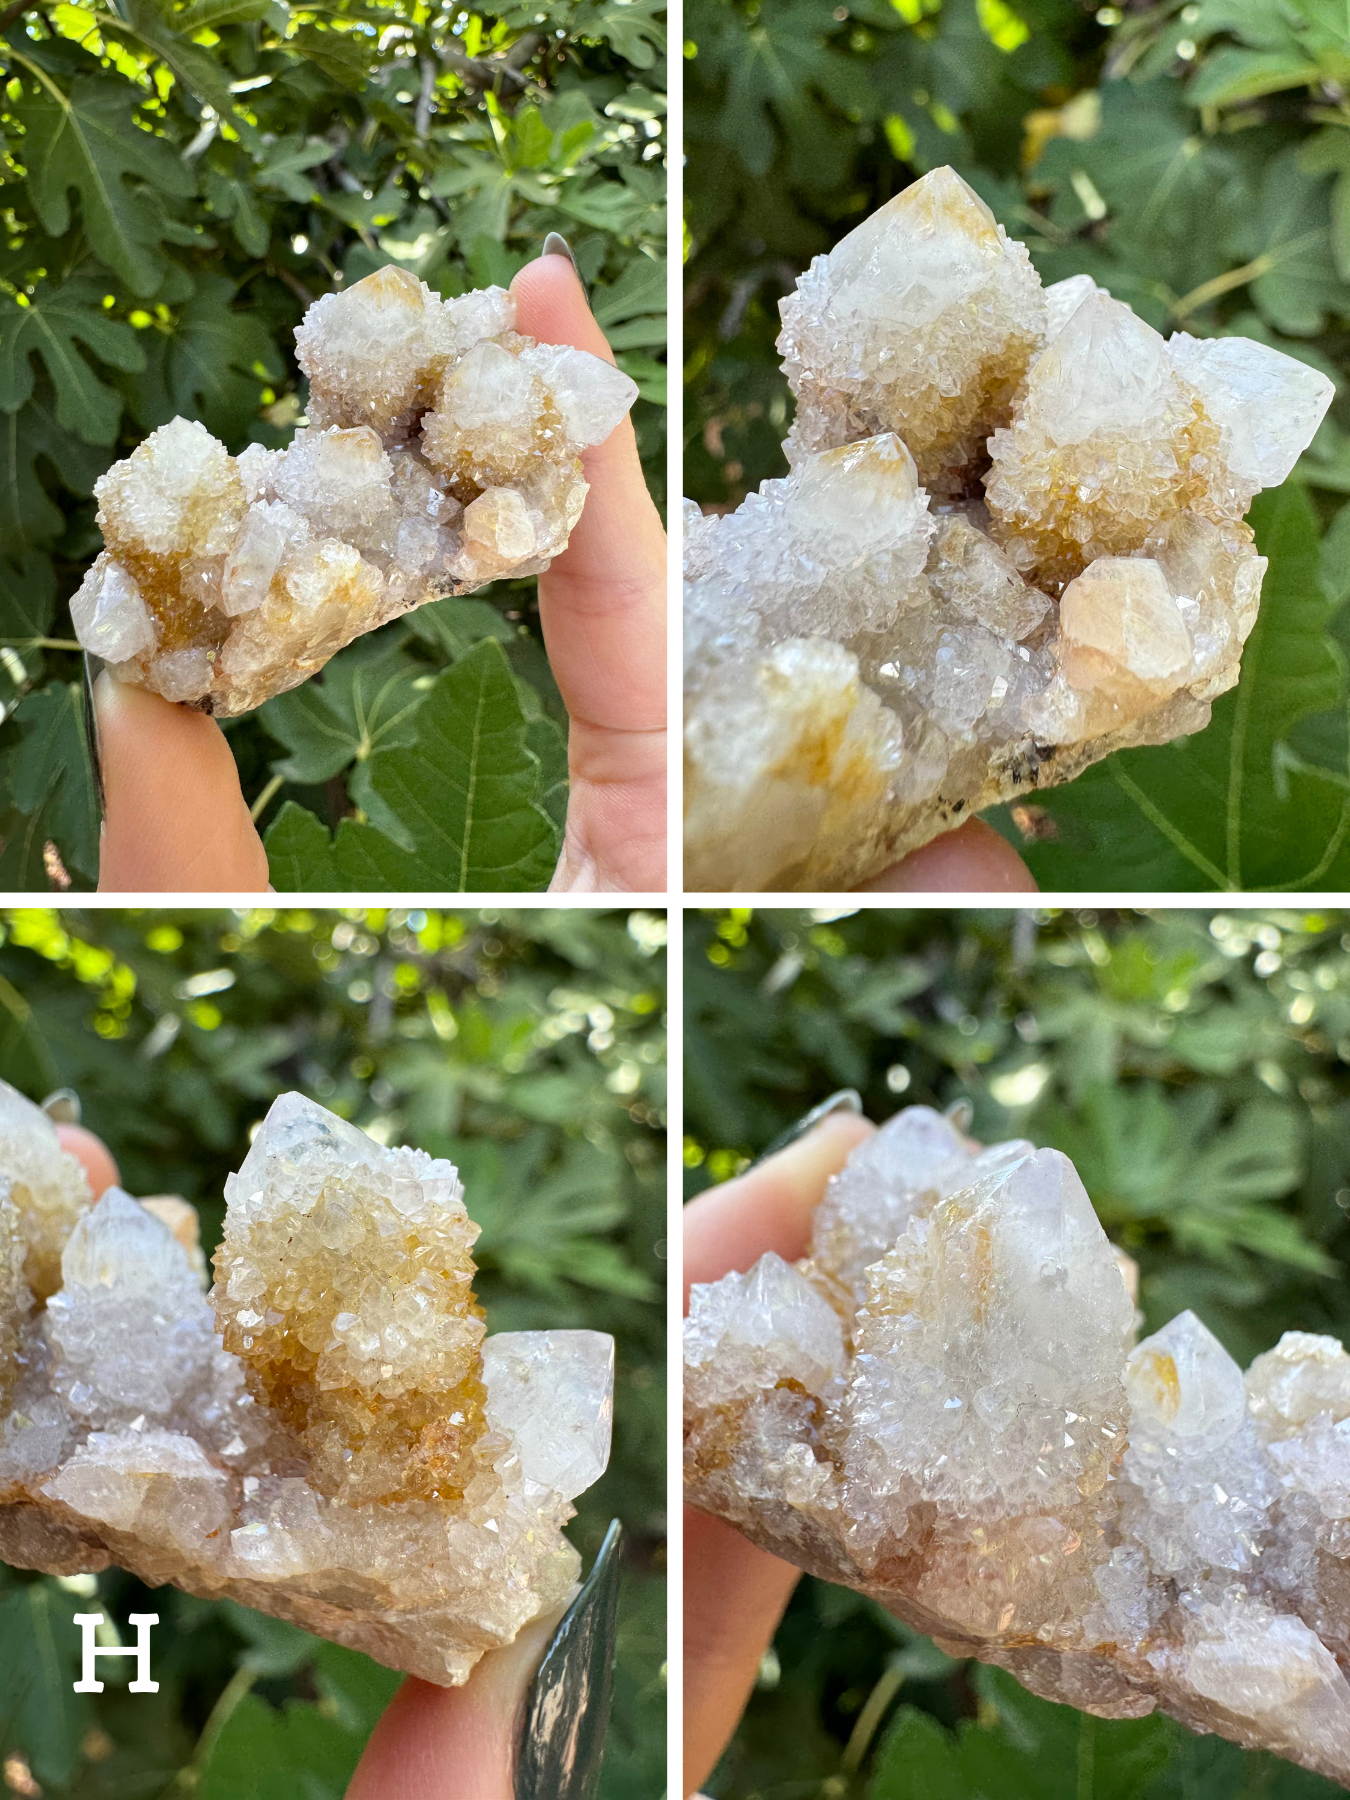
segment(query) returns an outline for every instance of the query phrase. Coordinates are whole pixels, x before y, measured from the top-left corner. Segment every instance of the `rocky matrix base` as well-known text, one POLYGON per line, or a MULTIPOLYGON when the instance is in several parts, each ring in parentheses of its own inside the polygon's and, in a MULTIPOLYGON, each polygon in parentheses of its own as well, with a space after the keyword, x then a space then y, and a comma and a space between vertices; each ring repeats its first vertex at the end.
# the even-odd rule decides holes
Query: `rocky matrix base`
POLYGON ((1350 1356, 1335 1339, 1291 1332, 1244 1373, 1191 1312, 1134 1347, 1133 1266, 1110 1246, 1068 1159, 1015 1141, 975 1153, 946 1119, 920 1106, 903 1111, 855 1152, 817 1209, 809 1257, 792 1266, 769 1253, 749 1272, 693 1289, 685 1343, 686 1481, 690 1502, 735 1523, 757 1544, 817 1575, 865 1591, 951 1652, 1004 1666, 1036 1693, 1104 1717, 1138 1717, 1158 1706, 1191 1728, 1276 1752, 1346 1785, 1350 1777, 1350 1356))
POLYGON ((178 1202, 182 1242, 163 1220, 172 1207, 110 1190, 93 1206, 79 1166, 61 1151, 46 1115, 0 1083, 0 1556, 12 1565, 62 1574, 122 1566, 153 1585, 168 1581, 204 1597, 229 1596, 443 1686, 462 1684, 483 1652, 511 1641, 526 1622, 566 1599, 580 1562, 560 1529, 609 1460, 614 1340, 591 1331, 515 1332, 488 1337, 472 1291, 474 1226, 454 1166, 411 1149, 388 1149, 296 1093, 277 1100, 227 1191, 225 1232, 209 1297, 191 1258, 196 1216, 178 1202))
POLYGON ((1335 390, 1320 372, 1247 338, 1163 337, 1083 276, 1043 289, 1026 253, 951 169, 925 175, 814 262, 783 305, 779 348, 797 403, 786 478, 768 482, 731 515, 706 519, 686 504, 686 885, 699 890, 845 889, 986 806, 1066 780, 1117 747, 1166 741, 1206 725, 1212 699, 1236 683, 1266 568, 1242 519, 1257 490, 1284 481, 1325 415, 1335 390))
POLYGON ((251 445, 236 458, 201 425, 179 418, 157 431, 95 484, 105 546, 70 605, 78 640, 123 679, 221 717, 240 713, 305 680, 350 640, 431 599, 471 591, 497 578, 537 574, 566 546, 588 493, 578 453, 608 436, 637 398, 636 384, 607 361, 571 348, 542 345, 517 333, 512 296, 495 287, 445 302, 405 270, 390 266, 312 305, 295 335, 298 359, 310 382, 307 425, 284 452, 251 445))

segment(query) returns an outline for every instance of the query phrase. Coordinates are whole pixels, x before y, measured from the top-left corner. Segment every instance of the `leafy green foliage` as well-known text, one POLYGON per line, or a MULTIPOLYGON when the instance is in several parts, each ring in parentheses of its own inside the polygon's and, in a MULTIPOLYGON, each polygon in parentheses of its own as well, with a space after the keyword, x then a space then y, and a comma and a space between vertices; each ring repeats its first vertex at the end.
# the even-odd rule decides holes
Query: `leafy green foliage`
MULTIPOLYGON (((876 1120, 909 1103, 970 1107, 973 1133, 986 1142, 1020 1136, 1073 1157, 1106 1230, 1138 1260, 1147 1330, 1192 1307, 1244 1365, 1288 1329, 1350 1334, 1350 933, 1350 913, 1337 909, 1079 913, 1048 907, 1034 911, 688 911, 685 921, 685 1169, 688 1194, 730 1177, 833 1089, 854 1086, 876 1120)), ((1191 1735, 1163 1720, 1108 1724, 1033 1698, 999 1673, 945 1660, 860 1595, 804 1579, 788 1611, 743 1722, 707 1792, 723 1800, 748 1800, 796 1781, 844 1800, 1002 1800, 1089 1795, 1116 1800, 1219 1800, 1266 1793, 1308 1800, 1335 1790, 1286 1764, 1191 1735)))
MULTIPOLYGON (((778 300, 806 264, 922 172, 949 162, 982 194, 1011 234, 1025 240, 1046 283, 1086 272, 1162 331, 1250 335, 1323 369, 1344 388, 1350 297, 1350 113, 1339 80, 1347 44, 1344 16, 1315 0, 1143 4, 1095 11, 1066 0, 862 0, 840 9, 818 0, 693 0, 685 15, 689 216, 686 492, 705 503, 730 503, 784 468, 780 447, 793 405, 774 352, 778 300)), ((1343 605, 1350 586, 1350 518, 1337 529, 1333 513, 1350 489, 1350 418, 1342 396, 1296 473, 1311 495, 1268 499, 1253 517, 1272 557, 1258 633, 1247 647, 1242 685, 1216 706, 1213 726, 1190 743, 1118 753, 1071 784, 993 816, 1045 885, 1062 890, 1342 887, 1348 775, 1343 605), (1315 522, 1330 526, 1320 584, 1305 550, 1315 522)))
MULTIPOLYGON (((664 918, 599 910, 510 913, 342 910, 91 912, 0 912, 0 1075, 38 1099, 60 1084, 80 1092, 84 1121, 110 1144, 130 1192, 179 1192, 198 1206, 207 1254, 220 1237, 223 1183, 275 1093, 297 1086, 388 1142, 414 1142, 459 1164, 481 1233, 477 1290, 495 1330, 555 1325, 611 1330, 618 1341, 614 1453, 604 1480, 583 1497, 570 1534, 589 1563, 612 1516, 624 1520, 626 1543, 615 1711, 601 1792, 604 1800, 659 1793, 664 1777, 664 1308, 664 918)), ((362 1657, 241 1606, 144 1586, 120 1571, 57 1580, 0 1567, 0 1759, 18 1754, 49 1796, 95 1800, 183 1791, 218 1800, 339 1800, 367 1736, 399 1678, 362 1657), (154 1610, 154 1696, 127 1694, 124 1664, 100 1664, 102 1696, 73 1695, 81 1643, 71 1615, 93 1609, 125 1629, 128 1612, 154 1610)))
MULTIPOLYGON (((313 298, 395 261, 448 295, 511 279, 553 229, 568 237, 602 323, 643 396, 633 413, 649 482, 659 494, 664 466, 665 343, 664 10, 655 0, 540 0, 539 7, 474 10, 362 0, 315 8, 269 0, 126 0, 109 10, 90 4, 33 5, 0 33, 0 189, 0 543, 57 602, 36 631, 0 570, 4 724, 0 724, 0 863, 7 888, 91 887, 98 876, 92 772, 83 746, 65 764, 61 793, 50 796, 23 767, 48 686, 63 692, 81 677, 64 605, 99 547, 90 490, 101 471, 175 414, 198 418, 235 451, 250 441, 281 445, 304 414, 305 389, 293 357, 293 329, 313 298)), ((262 827, 279 827, 272 875, 279 888, 300 868, 335 879, 350 842, 368 869, 419 868, 418 886, 454 891, 470 867, 493 868, 507 887, 543 888, 554 864, 566 799, 566 720, 542 650, 533 582, 515 582, 388 626, 347 657, 406 668, 399 726, 353 726, 348 664, 228 728, 246 794, 262 827), (464 849, 465 824, 400 812, 381 785, 381 759, 437 729, 413 716, 444 693, 436 681, 487 639, 504 645, 523 724, 499 725, 491 775, 524 795, 535 826, 512 847, 464 849), (295 741, 329 712, 348 721, 316 772, 295 741)))

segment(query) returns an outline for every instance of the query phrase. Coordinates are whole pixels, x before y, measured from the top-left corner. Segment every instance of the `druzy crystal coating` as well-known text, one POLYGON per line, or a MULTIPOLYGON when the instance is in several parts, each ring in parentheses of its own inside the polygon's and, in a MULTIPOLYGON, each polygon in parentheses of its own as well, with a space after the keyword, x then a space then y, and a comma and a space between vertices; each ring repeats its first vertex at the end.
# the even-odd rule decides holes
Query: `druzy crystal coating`
POLYGON ((1187 1726, 1281 1754, 1344 1784, 1350 1779, 1350 1359, 1335 1339, 1290 1331, 1244 1373, 1195 1315, 1186 1311, 1140 1344, 1128 1278, 1068 1157, 1017 1140, 977 1151, 944 1116, 912 1106, 856 1149, 815 1212, 809 1254, 794 1265, 768 1253, 750 1270, 692 1289, 685 1339, 685 1491, 693 1503, 734 1523, 756 1543, 819 1576, 866 1592, 952 1652, 1004 1666, 1034 1692, 1103 1717, 1139 1717, 1159 1706, 1187 1726))
POLYGON ((798 406, 785 447, 791 471, 719 518, 686 506, 686 883, 695 889, 830 889, 850 886, 982 808, 1068 779, 1115 748, 1167 741, 1207 725, 1212 700, 1236 682, 1266 568, 1243 518, 1257 490, 1284 481, 1325 415, 1335 389, 1323 374, 1256 341, 1160 334, 1083 275, 1043 288, 1026 252, 950 168, 917 180, 812 264, 781 304, 780 354, 798 406))
POLYGON ((540 573, 565 548, 588 493, 579 452, 606 439, 637 397, 636 384, 608 361, 570 347, 539 344, 518 332, 512 295, 494 287, 444 301, 407 271, 392 265, 313 303, 296 332, 297 359, 310 381, 307 422, 283 451, 251 444, 236 458, 200 424, 176 417, 108 471, 95 486, 105 547, 70 603, 77 638, 124 680, 222 717, 243 712, 303 681, 352 639, 431 599, 472 591, 497 578, 540 573))
POLYGON ((609 1460, 614 1340, 592 1331, 520 1331, 489 1336, 472 1288, 476 1236, 454 1165, 409 1148, 388 1149, 297 1093, 276 1100, 227 1192, 225 1231, 210 1295, 162 1200, 146 1206, 115 1188, 73 1210, 39 1212, 50 1239, 60 1216, 57 1282, 43 1306, 23 1280, 23 1224, 65 1175, 49 1122, 11 1089, 0 1089, 0 1557, 14 1565, 66 1574, 119 1564, 153 1585, 167 1581, 206 1597, 228 1595, 443 1686, 463 1682, 480 1656, 568 1597, 580 1561, 560 1529, 609 1460))

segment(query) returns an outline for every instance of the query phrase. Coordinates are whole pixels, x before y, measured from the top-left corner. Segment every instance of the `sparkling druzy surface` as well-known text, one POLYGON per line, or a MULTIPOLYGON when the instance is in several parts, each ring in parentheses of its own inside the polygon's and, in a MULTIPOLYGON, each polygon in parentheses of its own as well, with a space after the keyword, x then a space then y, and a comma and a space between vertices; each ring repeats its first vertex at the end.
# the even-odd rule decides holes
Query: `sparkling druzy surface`
POLYGON ((124 679, 220 716, 240 713, 303 681, 353 638, 430 599, 470 591, 500 577, 539 573, 566 545, 587 495, 579 451, 606 439, 637 397, 636 384, 613 365, 583 351, 537 343, 517 332, 513 298, 497 287, 445 301, 406 271, 392 265, 312 304, 296 333, 297 356, 310 384, 306 426, 283 451, 251 444, 236 459, 201 425, 179 418, 157 431, 95 484, 105 547, 70 604, 77 637, 124 679))
POLYGON ((721 518, 686 509, 686 883, 696 889, 846 888, 983 807, 1068 779, 1115 748, 1164 741, 1206 725, 1212 700, 1236 682, 1266 568, 1243 517, 1258 490, 1284 480, 1326 413, 1334 388, 1318 371, 1252 340, 1163 337, 1084 276, 1043 289, 1025 251, 949 168, 918 180, 812 264, 783 303, 779 347, 798 408, 785 448, 792 469, 721 518))
POLYGON ((24 1279, 24 1225, 64 1175, 54 1140, 41 1145, 26 1102, 0 1087, 0 1558, 60 1574, 120 1564, 153 1584, 168 1581, 204 1596, 229 1595, 444 1686, 462 1682, 485 1650, 511 1641, 524 1623, 566 1598, 579 1560, 562 1533, 574 1497, 601 1475, 609 1457, 614 1341, 591 1331, 487 1332, 472 1290, 475 1237, 454 1166, 409 1148, 388 1149, 296 1093, 276 1101, 227 1191, 225 1231, 210 1295, 181 1201, 138 1202, 116 1188, 59 1215, 40 1213, 59 1263, 44 1306, 24 1279), (25 1120, 31 1143, 7 1125, 25 1120))
POLYGON ((685 1340, 685 1487, 690 1501, 737 1524, 754 1542, 815 1574, 865 1591, 952 1651, 1004 1666, 1035 1692, 1104 1717, 1138 1717, 1158 1706, 1191 1727, 1278 1752, 1345 1784, 1350 1778, 1350 1357, 1336 1340, 1292 1331, 1244 1372, 1189 1311, 1140 1344, 1127 1277, 1068 1158, 1016 1141, 976 1151, 943 1116, 913 1106, 857 1149, 816 1210, 809 1255, 794 1265, 768 1253, 750 1270, 692 1290, 685 1340))

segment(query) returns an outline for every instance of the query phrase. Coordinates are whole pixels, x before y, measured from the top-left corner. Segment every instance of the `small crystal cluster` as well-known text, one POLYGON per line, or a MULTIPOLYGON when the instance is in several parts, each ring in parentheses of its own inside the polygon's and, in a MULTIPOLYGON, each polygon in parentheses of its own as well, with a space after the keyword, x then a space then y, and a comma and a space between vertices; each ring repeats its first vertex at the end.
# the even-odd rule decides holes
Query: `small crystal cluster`
POLYGON ((77 639, 123 679, 220 717, 241 713, 302 682, 350 640, 433 598, 466 593, 500 577, 538 574, 565 548, 588 493, 579 451, 605 440, 638 396, 635 383, 613 365, 584 351, 538 343, 517 332, 514 301, 495 287, 444 301, 408 272, 392 265, 312 304, 296 333, 297 357, 310 382, 307 425, 284 451, 250 445, 236 458, 201 425, 179 417, 157 431, 95 484, 105 547, 70 603, 77 639))
POLYGON ((210 1598, 227 1595, 444 1686, 463 1682, 480 1656, 565 1599, 580 1565, 561 1528, 609 1460, 614 1340, 591 1331, 509 1332, 489 1337, 472 1291, 474 1238, 454 1165, 408 1148, 387 1149, 297 1093, 276 1100, 227 1192, 225 1231, 209 1296, 187 1208, 165 1197, 143 1204, 113 1187, 95 1203, 76 1189, 48 1119, 10 1088, 0 1088, 0 1557, 17 1566, 70 1574, 116 1565, 210 1598), (35 1223, 59 1259, 56 1279, 35 1302, 21 1256, 35 1223))
POLYGON ((1350 1356, 1337 1340, 1291 1331, 1244 1373, 1192 1312, 1136 1345, 1131 1265, 1110 1246, 1069 1159, 1018 1140, 978 1151, 940 1114, 913 1106, 856 1149, 815 1212, 809 1255, 793 1266, 770 1252, 748 1272, 692 1288, 685 1339, 686 1491, 693 1504, 737 1524, 754 1542, 817 1575, 865 1591, 952 1652, 1002 1665, 1034 1692, 1103 1717, 1139 1717, 1159 1706, 1188 1726, 1283 1755, 1347 1785, 1350 1774, 1350 1356))
POLYGON ((1286 479, 1335 393, 1330 380, 1297 360, 1246 338, 1163 337, 1083 275, 1043 289, 1027 255, 958 175, 943 167, 915 182, 812 264, 783 303, 779 347, 798 408, 785 448, 792 469, 721 518, 686 505, 686 883, 697 890, 848 887, 982 808, 1068 779, 1117 747, 1166 741, 1206 725, 1212 700, 1238 680, 1242 646, 1256 618, 1265 564, 1243 519, 1256 491, 1286 479))

